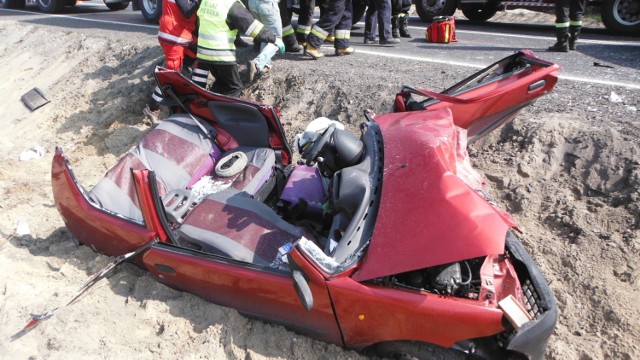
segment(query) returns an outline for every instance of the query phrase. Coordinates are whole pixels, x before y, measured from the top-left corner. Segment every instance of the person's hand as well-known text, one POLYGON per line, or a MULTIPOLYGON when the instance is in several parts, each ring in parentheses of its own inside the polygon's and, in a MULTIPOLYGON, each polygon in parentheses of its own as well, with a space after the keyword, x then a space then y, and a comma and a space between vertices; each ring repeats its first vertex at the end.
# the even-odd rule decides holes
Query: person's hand
POLYGON ((283 39, 277 38, 275 42, 275 44, 278 48, 279 50, 279 54, 281 54, 281 55, 285 53, 285 46, 282 40, 283 39))

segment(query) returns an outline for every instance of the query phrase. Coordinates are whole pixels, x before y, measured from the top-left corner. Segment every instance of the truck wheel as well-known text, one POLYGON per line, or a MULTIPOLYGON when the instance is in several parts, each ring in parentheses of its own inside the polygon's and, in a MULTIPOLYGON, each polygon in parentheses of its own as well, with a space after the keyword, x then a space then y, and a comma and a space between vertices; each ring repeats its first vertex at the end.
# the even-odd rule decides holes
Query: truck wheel
POLYGON ((123 1, 125 2, 110 3, 106 3, 105 1, 105 5, 112 11, 124 10, 125 9, 129 6, 130 2, 131 1, 123 1))
POLYGON ((485 21, 490 19, 496 14, 498 10, 498 5, 491 3, 484 4, 471 4, 462 8, 462 12, 467 19, 473 21, 485 21))
POLYGON ((36 4, 38 9, 43 12, 48 13, 59 13, 64 7, 66 3, 66 0, 36 0, 36 4))
POLYGON ((632 35, 640 33, 640 1, 636 0, 603 0, 601 7, 601 14, 603 23, 608 30, 612 32, 621 34, 632 35))
POLYGON ((433 344, 430 344, 417 341, 394 341, 390 342, 380 343, 375 346, 377 355, 383 358, 400 359, 419 359, 442 360, 461 360, 466 359, 466 354, 456 350, 444 348, 433 344))
POLYGON ((158 23, 161 16, 162 8, 162 0, 139 0, 139 6, 143 16, 147 22, 152 23, 158 23))
POLYGON ((426 22, 430 22, 435 16, 449 16, 453 15, 458 5, 458 0, 416 0, 415 2, 416 10, 419 16, 422 20, 426 22))
POLYGON ((2 7, 9 9, 24 9, 26 5, 26 4, 25 0, 3 0, 2 3, 2 7))

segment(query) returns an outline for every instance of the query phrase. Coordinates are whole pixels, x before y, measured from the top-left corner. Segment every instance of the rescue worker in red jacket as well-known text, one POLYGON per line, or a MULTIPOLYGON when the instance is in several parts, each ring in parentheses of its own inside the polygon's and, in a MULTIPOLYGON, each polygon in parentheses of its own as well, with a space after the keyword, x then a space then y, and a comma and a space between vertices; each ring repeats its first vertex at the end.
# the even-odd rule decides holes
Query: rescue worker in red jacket
POLYGON ((321 58, 325 55, 320 51, 320 47, 324 41, 331 33, 335 28, 335 39, 334 43, 335 53, 338 56, 353 54, 355 50, 349 46, 352 23, 352 0, 332 0, 320 2, 321 14, 319 19, 313 26, 306 40, 306 44, 304 53, 316 60, 321 58))
MULTIPOLYGON (((193 34, 196 29, 196 18, 195 14, 198 8, 199 0, 166 0, 162 2, 162 14, 159 20, 158 39, 165 55, 165 67, 170 70, 181 71, 185 57, 195 58, 195 53, 190 48, 196 41, 193 34)), ((153 122, 158 122, 160 113, 159 108, 164 95, 156 85, 150 101, 142 112, 153 122)))
POLYGON ((199 21, 197 52, 197 59, 192 74, 192 81, 206 89, 208 75, 210 71, 215 79, 210 90, 218 93, 231 96, 240 96, 243 89, 243 84, 237 68, 234 40, 239 32, 251 37, 255 40, 265 43, 276 43, 276 35, 256 19, 252 15, 239 0, 202 0, 201 4, 197 13, 199 21))

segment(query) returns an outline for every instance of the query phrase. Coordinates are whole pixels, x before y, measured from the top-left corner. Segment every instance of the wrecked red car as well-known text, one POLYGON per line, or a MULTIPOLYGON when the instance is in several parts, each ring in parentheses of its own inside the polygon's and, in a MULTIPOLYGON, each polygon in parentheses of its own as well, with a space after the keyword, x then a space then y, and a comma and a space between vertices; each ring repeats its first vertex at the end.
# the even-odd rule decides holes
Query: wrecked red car
POLYGON ((283 131, 277 108, 248 100, 228 97, 205 91, 178 73, 158 68, 156 76, 174 114, 145 135, 136 148, 121 159, 92 190, 85 190, 78 182, 62 149, 57 148, 51 169, 54 201, 72 236, 102 254, 118 256, 150 244, 137 259, 159 282, 194 294, 212 302, 237 309, 240 313, 279 324, 310 337, 359 351, 386 356, 474 356, 488 358, 541 358, 558 317, 554 297, 540 270, 518 240, 515 221, 486 198, 482 177, 471 168, 466 149, 468 141, 473 141, 514 118, 520 110, 551 90, 557 81, 558 66, 535 57, 530 51, 520 51, 499 61, 440 93, 405 86, 397 95, 391 112, 377 116, 365 112, 359 138, 333 123, 308 131, 295 142, 303 160, 292 166, 293 153, 283 131))

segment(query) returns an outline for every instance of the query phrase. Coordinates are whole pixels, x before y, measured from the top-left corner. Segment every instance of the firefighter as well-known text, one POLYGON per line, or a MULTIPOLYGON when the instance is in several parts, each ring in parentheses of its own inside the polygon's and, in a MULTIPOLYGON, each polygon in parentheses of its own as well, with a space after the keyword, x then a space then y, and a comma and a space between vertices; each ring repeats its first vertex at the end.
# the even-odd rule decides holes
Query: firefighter
POLYGON ((313 14, 316 7, 315 0, 300 0, 300 7, 298 17, 298 25, 296 29, 296 38, 298 42, 302 47, 306 46, 306 39, 310 32, 313 25, 313 14))
POLYGON ((235 47, 234 42, 239 31, 263 43, 269 43, 276 44, 276 35, 256 19, 252 15, 239 0, 203 0, 197 13, 199 20, 199 25, 197 51, 197 60, 192 75, 192 80, 201 87, 206 88, 208 75, 210 71, 216 79, 212 85, 211 90, 215 92, 231 96, 240 96, 243 89, 243 84, 237 68, 235 47))
POLYGON ((286 52, 291 53, 297 53, 303 50, 302 46, 298 44, 296 37, 295 32, 291 24, 291 20, 292 16, 291 12, 288 6, 288 0, 279 0, 279 6, 282 25, 282 34, 286 52))
POLYGON ((334 33, 335 39, 334 43, 335 53, 338 56, 353 54, 355 50, 349 46, 350 34, 350 30, 352 26, 352 0, 337 0, 333 1, 324 1, 320 3, 321 13, 319 20, 315 23, 306 39, 306 44, 304 53, 316 60, 321 58, 325 55, 319 50, 326 37, 335 29, 334 33))
MULTIPOLYGON (((192 49, 193 45, 196 41, 193 34, 196 29, 196 18, 195 14, 198 8, 199 0, 170 0, 162 2, 162 15, 159 20, 158 39, 165 55, 165 67, 170 70, 181 71, 186 57, 191 59, 195 58, 195 54, 192 49)), ((151 97, 150 101, 142 112, 155 124, 159 121, 160 110, 159 109, 163 96, 161 89, 156 86, 151 97)))
POLYGON ((412 38, 412 37, 408 30, 409 11, 411 7, 411 0, 392 0, 392 16, 391 21, 392 31, 392 35, 394 38, 398 38, 402 37, 407 38, 412 38))
POLYGON ((585 8, 585 4, 584 0, 556 0, 555 12, 556 16, 555 25, 555 29, 557 41, 554 45, 546 49, 551 52, 566 52, 576 49, 576 42, 582 26, 582 19, 585 8))

